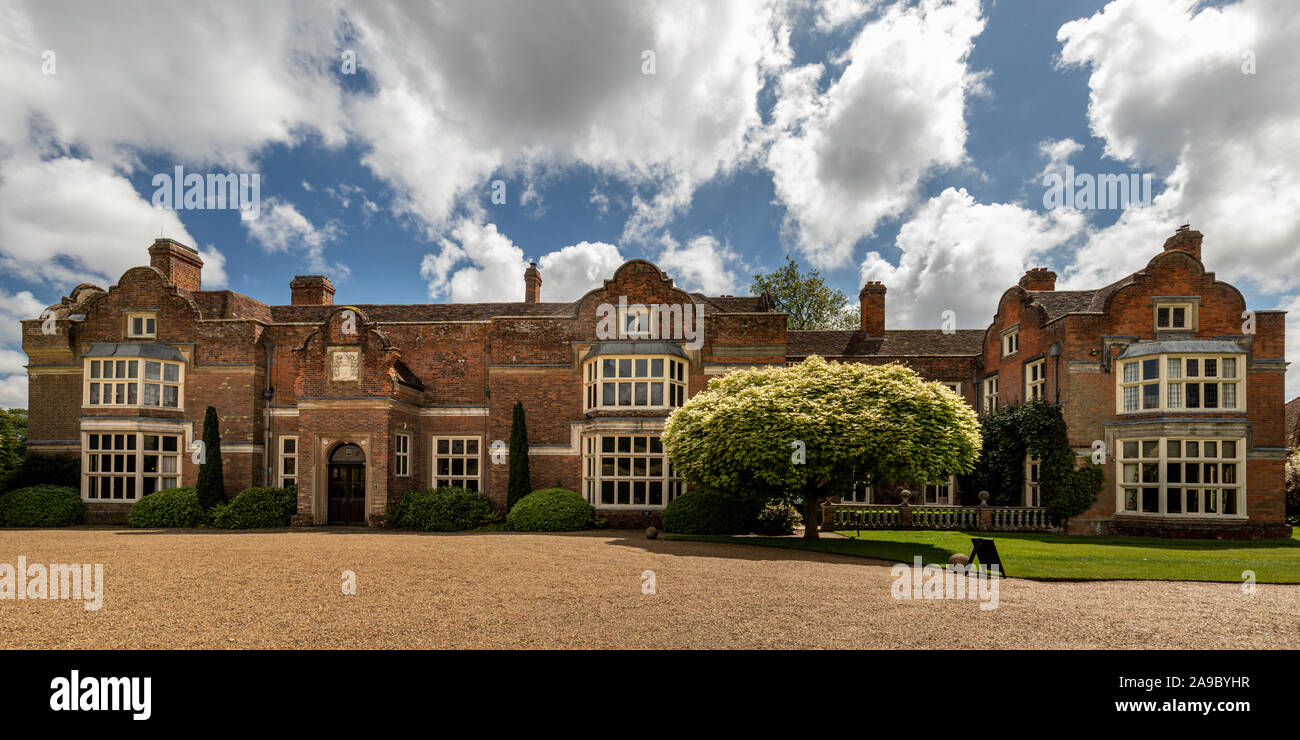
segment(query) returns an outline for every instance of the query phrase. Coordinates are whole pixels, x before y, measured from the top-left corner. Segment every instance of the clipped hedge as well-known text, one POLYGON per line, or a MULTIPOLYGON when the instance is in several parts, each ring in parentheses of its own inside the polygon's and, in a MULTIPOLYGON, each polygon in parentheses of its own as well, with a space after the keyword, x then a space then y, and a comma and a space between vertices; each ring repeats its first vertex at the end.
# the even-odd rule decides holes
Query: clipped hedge
POLYGON ((759 513, 756 519, 755 530, 757 534, 769 536, 779 536, 792 534, 795 528, 803 524, 802 516, 796 507, 789 501, 782 499, 777 499, 768 502, 759 513))
POLYGON ((490 519, 492 512, 488 498, 483 494, 456 487, 442 487, 435 489, 418 490, 408 493, 389 510, 388 517, 399 527, 422 531, 459 531, 473 529, 490 519))
POLYGON ((663 513, 664 531, 681 534, 746 534, 749 530, 750 508, 741 498, 713 489, 697 489, 678 496, 669 503, 663 513))
POLYGON ((49 527, 68 526, 83 522, 85 518, 85 508, 77 490, 71 487, 51 485, 38 485, 13 490, 0 496, 0 526, 13 527, 49 527))
POLYGON ((243 491, 227 504, 219 504, 212 509, 212 523, 214 527, 226 529, 246 529, 280 527, 287 527, 297 510, 297 496, 295 488, 261 487, 251 487, 243 491))
POLYGON ((593 509, 582 496, 573 491, 561 488, 551 488, 534 491, 521 499, 509 510, 506 519, 507 527, 512 530, 537 532, 572 531, 589 528, 593 521, 593 509))
POLYGON ((68 487, 79 490, 80 484, 81 463, 79 455, 41 454, 29 452, 18 466, 6 480, 0 482, 0 490, 16 490, 25 488, 49 486, 68 487))
POLYGON ((131 507, 127 516, 128 524, 133 527, 144 528, 195 527, 204 521, 205 515, 193 487, 181 487, 161 490, 144 496, 131 507))

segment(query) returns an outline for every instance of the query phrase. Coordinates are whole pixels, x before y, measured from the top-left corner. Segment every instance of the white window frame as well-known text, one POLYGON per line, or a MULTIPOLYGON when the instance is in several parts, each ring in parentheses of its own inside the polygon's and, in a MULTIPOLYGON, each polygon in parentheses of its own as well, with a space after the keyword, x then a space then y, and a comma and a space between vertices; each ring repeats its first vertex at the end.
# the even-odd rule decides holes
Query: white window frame
POLYGON ((1005 358, 1018 354, 1020 349, 1020 343, 1019 336, 1020 330, 1018 325, 1002 332, 1000 337, 1001 345, 1001 356, 1005 358))
POLYGON ((1024 468, 1024 478, 1022 492, 1022 505, 1028 507, 1039 508, 1043 506, 1041 496, 1041 459, 1027 453, 1025 457, 1024 468))
POLYGON ((953 506, 953 495, 956 489, 956 479, 954 475, 949 477, 946 483, 920 485, 918 505, 927 506, 953 506), (929 501, 932 496, 935 500, 933 502, 929 501))
POLYGON ((1121 414, 1136 414, 1163 411, 1176 411, 1180 413, 1223 413, 1244 412, 1246 408, 1246 357, 1244 353, 1165 353, 1144 356, 1117 362, 1115 370, 1116 382, 1116 413, 1121 414), (1211 385, 1215 387, 1217 405, 1212 408, 1205 407, 1205 387, 1211 385), (1146 395, 1145 386, 1156 386, 1156 406, 1144 406, 1146 395), (1198 407, 1187 406, 1188 386, 1197 386, 1198 407), (1156 362, 1156 375, 1153 379, 1144 377, 1147 367, 1142 363, 1156 362), (1206 375, 1207 360, 1214 363, 1214 375, 1206 375), (1223 371, 1230 362, 1234 374, 1226 378, 1223 371), (1130 367, 1135 368, 1135 381, 1126 376, 1130 367), (1133 398, 1137 408, 1129 410, 1127 398, 1133 398), (1225 399, 1232 395, 1233 406, 1225 406, 1225 399))
POLYGON ((282 488, 292 485, 296 486, 296 482, 298 475, 298 437, 294 435, 285 435, 280 437, 277 446, 277 485, 282 488), (286 463, 291 463, 293 467, 292 472, 286 471, 286 463), (292 442, 293 452, 287 451, 287 445, 292 442))
POLYGON ((1026 402, 1033 400, 1046 400, 1046 359, 1042 358, 1028 363, 1024 365, 1025 394, 1024 398, 1026 402))
POLYGON ((660 434, 650 432, 613 432, 586 435, 583 439, 584 492, 589 503, 596 509, 609 510, 662 510, 672 500, 686 491, 686 485, 663 450, 660 434), (658 504, 651 503, 652 486, 659 483, 661 499, 658 504), (642 504, 636 503, 637 483, 644 483, 642 504), (613 451, 606 451, 606 439, 613 440, 613 451), (610 491, 612 502, 606 502, 603 495, 606 490, 610 491), (627 473, 619 471, 623 460, 627 461, 627 473), (637 440, 645 440, 644 449, 638 450, 637 440), (655 459, 659 459, 658 474, 653 473, 655 459), (625 489, 627 503, 620 503, 621 495, 625 489), (620 440, 625 438, 629 440, 625 451, 620 440), (638 475, 637 468, 644 467, 644 473, 638 475), (658 442, 659 452, 652 452, 658 442), (614 466, 611 474, 607 464, 614 466))
POLYGON ((607 409, 636 410, 670 410, 682 406, 688 396, 688 366, 686 360, 670 355, 600 355, 587 361, 583 368, 584 390, 584 411, 607 409), (639 385, 644 387, 645 404, 637 404, 639 385), (662 362, 662 375, 653 375, 654 362, 662 362), (661 403, 653 404, 655 386, 659 387, 661 403), (614 404, 606 403, 606 390, 612 390, 614 404), (646 375, 637 375, 640 363, 645 363, 646 375), (628 405, 621 403, 624 386, 627 390, 628 405), (612 365, 613 375, 606 374, 612 365), (622 375, 625 367, 629 375, 622 375))
POLYGON ((1116 512, 1118 516, 1206 519, 1247 519, 1247 468, 1246 439, 1234 437, 1166 437, 1143 436, 1115 440, 1116 477, 1116 512), (1236 512, 1224 514, 1227 491, 1233 491, 1236 512), (1146 495, 1157 495, 1156 511, 1144 511, 1146 495), (1235 456, 1223 457, 1224 442, 1235 444, 1235 456), (1178 491, 1179 503, 1171 508, 1169 496, 1171 488, 1178 491), (1179 481, 1170 481, 1171 465, 1179 465, 1179 481), (1186 479, 1190 470, 1189 465, 1195 468, 1198 480, 1190 484, 1186 479), (1215 456, 1206 457, 1207 443, 1214 446, 1215 456), (1196 446, 1196 454, 1189 456, 1189 443, 1196 446), (1195 495, 1196 511, 1187 510, 1195 495), (1213 500, 1215 512, 1205 511, 1213 500), (1130 499, 1135 506, 1129 508, 1130 499))
POLYGON ((619 313, 619 339, 647 339, 653 337, 652 324, 655 314, 652 307, 645 305, 620 306, 619 313))
POLYGON ((134 339, 153 339, 157 337, 157 317, 156 312, 129 312, 126 316, 126 337, 134 339), (142 328, 140 332, 135 331, 135 324, 136 320, 141 320, 142 328), (148 331, 148 326, 151 321, 153 324, 153 331, 148 331))
POLYGON ((484 448, 482 435, 435 435, 431 436, 429 478, 431 487, 454 486, 485 493, 483 462, 484 448), (441 474, 438 465, 439 459, 446 459, 448 463, 446 474, 441 474), (446 453, 441 451, 439 442, 447 441, 446 453), (462 461, 460 474, 456 472, 457 460, 462 461), (456 452, 456 442, 461 442, 461 452, 456 452), (476 452, 468 452, 471 443, 476 452), (472 467, 477 471, 472 474, 467 471, 472 467), (464 485, 473 481, 474 487, 464 485))
POLYGON ((140 357, 121 358, 107 357, 85 357, 83 369, 83 408, 147 408, 184 411, 185 363, 140 357), (159 404, 145 403, 147 386, 158 386, 159 404), (176 405, 163 405, 167 388, 176 388, 176 405), (157 365, 159 378, 155 379, 146 378, 150 365, 157 365), (113 390, 113 403, 104 402, 105 387, 113 390), (176 371, 175 380, 167 380, 167 370, 174 367, 176 371), (122 386, 122 402, 118 402, 117 387, 122 386), (119 369, 124 377, 118 378, 119 369), (131 403, 132 393, 136 400, 131 403))
POLYGON ((411 435, 406 433, 396 433, 394 436, 394 473, 395 477, 411 477, 410 464, 410 449, 411 435))
POLYGON ((999 389, 999 375, 994 375, 984 379, 984 385, 983 408, 985 413, 993 413, 998 409, 999 389))
POLYGON ((938 381, 944 386, 951 390, 959 396, 962 396, 962 383, 959 381, 938 381))
POLYGON ((1198 302, 1186 300, 1168 300, 1158 299, 1153 302, 1153 324, 1156 330, 1161 332, 1172 331, 1184 331, 1193 332, 1198 329, 1198 302), (1185 309, 1184 326, 1174 326, 1173 321, 1175 314, 1175 309, 1185 309), (1161 325, 1160 320, 1160 310, 1167 310, 1169 321, 1167 325, 1161 325))
POLYGON ((137 501, 145 495, 144 490, 146 479, 154 479, 153 492, 182 485, 183 456, 188 452, 187 433, 181 429, 172 431, 93 429, 82 431, 81 458, 81 498, 88 502, 128 503, 137 501), (104 485, 98 481, 122 479, 122 496, 101 496, 104 485), (165 450, 163 438, 176 438, 176 450, 165 450), (144 449, 149 437, 157 438, 157 450, 144 449), (156 457, 154 471, 145 470, 149 457, 156 457), (103 446, 107 437, 109 447, 103 446), (91 495, 94 488, 96 495, 91 495))
POLYGON ((841 496, 840 504, 849 506, 862 505, 872 505, 874 496, 874 486, 868 481, 854 480, 852 489, 846 494, 841 496))

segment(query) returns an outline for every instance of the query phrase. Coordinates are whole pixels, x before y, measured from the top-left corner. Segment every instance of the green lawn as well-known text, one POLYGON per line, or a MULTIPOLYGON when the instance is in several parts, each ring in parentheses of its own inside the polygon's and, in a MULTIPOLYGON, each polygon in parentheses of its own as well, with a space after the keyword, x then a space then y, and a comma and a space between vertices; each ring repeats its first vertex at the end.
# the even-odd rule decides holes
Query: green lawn
POLYGON ((821 539, 810 542, 797 538, 732 537, 722 536, 670 536, 666 539, 687 539, 814 551, 909 563, 919 554, 925 563, 945 564, 952 553, 971 554, 971 536, 992 538, 1009 576, 1039 580, 1149 580, 1243 582, 1242 571, 1253 570, 1258 583, 1300 583, 1300 528, 1293 528, 1292 538, 1256 541, 1237 541, 1075 536, 1043 534, 936 531, 888 531, 840 532, 851 539, 821 539))

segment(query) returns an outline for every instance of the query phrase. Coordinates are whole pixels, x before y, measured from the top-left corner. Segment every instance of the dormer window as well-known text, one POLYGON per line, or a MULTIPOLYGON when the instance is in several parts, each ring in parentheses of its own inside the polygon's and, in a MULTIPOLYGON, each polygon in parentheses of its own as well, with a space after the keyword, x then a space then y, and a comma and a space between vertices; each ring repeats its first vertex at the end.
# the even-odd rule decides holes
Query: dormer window
POLYGON ((152 339, 157 337, 156 315, 152 313, 132 313, 127 315, 127 338, 147 338, 152 339))
POLYGON ((1155 300, 1155 327, 1157 331, 1194 331, 1197 327, 1197 302, 1189 300, 1155 300))

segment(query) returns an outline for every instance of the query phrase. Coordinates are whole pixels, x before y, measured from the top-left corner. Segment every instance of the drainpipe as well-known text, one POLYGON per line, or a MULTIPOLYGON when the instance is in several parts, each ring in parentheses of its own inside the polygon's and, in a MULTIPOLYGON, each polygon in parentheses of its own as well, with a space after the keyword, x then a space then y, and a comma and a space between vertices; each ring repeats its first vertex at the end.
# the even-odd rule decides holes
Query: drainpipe
POLYGON ((266 387, 263 393, 264 401, 263 455, 264 459, 263 472, 264 479, 263 484, 268 486, 273 485, 270 445, 272 441, 271 432, 271 405, 274 395, 274 390, 272 384, 272 368, 275 345, 267 343, 266 348, 265 379, 266 387))
POLYGON ((1053 377, 1054 403, 1058 406, 1060 402, 1059 383, 1059 358, 1062 351, 1059 343, 1053 343, 1049 349, 1049 354, 1053 359, 1053 377))

